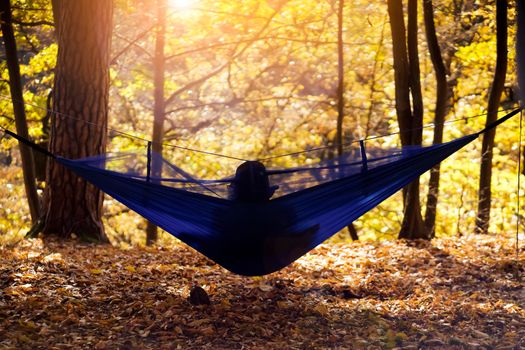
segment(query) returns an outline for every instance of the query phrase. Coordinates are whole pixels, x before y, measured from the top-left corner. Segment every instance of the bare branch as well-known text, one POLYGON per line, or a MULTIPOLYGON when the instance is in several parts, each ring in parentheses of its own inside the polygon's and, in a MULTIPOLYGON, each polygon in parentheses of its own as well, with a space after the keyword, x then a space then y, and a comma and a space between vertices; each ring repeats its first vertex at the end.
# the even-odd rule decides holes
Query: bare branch
POLYGON ((195 86, 199 85, 207 80, 212 77, 220 73, 231 64, 231 62, 243 54, 269 26, 275 16, 277 15, 278 11, 276 10, 268 19, 264 25, 257 33, 251 41, 246 45, 238 52, 231 57, 230 60, 211 72, 200 78, 194 81, 189 83, 182 87, 178 89, 167 98, 165 102, 166 106, 173 102, 177 96, 191 88, 195 86))
MULTIPOLYGON (((150 58, 152 58, 152 54, 135 42, 138 41, 138 39, 131 41, 128 39, 118 34, 115 34, 116 37, 130 44, 130 46, 133 46, 137 48, 147 55, 150 58)), ((113 60, 110 62, 113 63, 113 60)), ((113 58, 116 59, 117 57, 113 58)), ((127 47, 126 50, 128 49, 127 47)), ((120 55, 119 53, 118 55, 120 55)))
MULTIPOLYGON (((264 37, 245 39, 231 42, 219 43, 197 48, 179 52, 169 56, 165 59, 170 60, 174 58, 198 52, 200 52, 212 49, 234 45, 238 45, 244 43, 253 43, 257 41, 272 40, 276 40, 293 42, 297 42, 305 44, 326 45, 337 45, 337 41, 325 41, 321 40, 301 39, 285 37, 273 36, 264 36, 264 37)), ((370 45, 370 43, 364 42, 344 42, 344 46, 361 46, 370 45)))
MULTIPOLYGON (((127 51, 131 47, 136 45, 136 43, 152 30, 156 27, 156 23, 149 28, 143 32, 139 34, 136 38, 131 41, 130 40, 123 37, 118 37, 121 39, 129 43, 120 51, 110 60, 110 64, 114 64, 119 57, 127 51)), ((141 49, 143 48, 139 46, 141 49)))
POLYGON ((34 27, 41 26, 45 25, 54 27, 55 26, 54 23, 53 23, 49 21, 43 20, 32 22, 24 22, 19 20, 13 19, 12 22, 14 24, 27 27, 34 27))

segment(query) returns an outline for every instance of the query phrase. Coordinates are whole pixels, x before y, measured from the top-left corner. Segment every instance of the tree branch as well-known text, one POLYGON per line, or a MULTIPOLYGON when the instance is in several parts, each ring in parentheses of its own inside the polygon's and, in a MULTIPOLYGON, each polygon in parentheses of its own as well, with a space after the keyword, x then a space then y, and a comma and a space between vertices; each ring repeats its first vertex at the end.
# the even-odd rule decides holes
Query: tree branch
POLYGON ((45 25, 54 27, 55 26, 54 23, 44 20, 37 21, 33 22, 25 22, 18 20, 14 19, 13 18, 12 23, 17 25, 29 27, 33 27, 45 25))
MULTIPOLYGON (((137 39, 131 41, 128 39, 118 34, 115 34, 116 37, 120 39, 125 41, 131 45, 129 46, 134 46, 143 52, 149 57, 152 58, 152 54, 135 42, 139 40, 137 39)), ((114 59, 119 58, 117 57, 116 57, 110 61, 110 64, 112 64, 114 59)), ((117 54, 118 57, 121 54, 117 54)), ((126 50, 128 49, 127 47, 126 50)))
MULTIPOLYGON (((152 30, 156 27, 156 23, 149 28, 143 32, 139 34, 136 38, 131 41, 129 41, 129 39, 115 35, 129 44, 126 46, 120 51, 110 60, 110 65, 114 64, 119 57, 127 51, 131 47, 135 45, 138 46, 136 43, 152 30)), ((143 48, 139 46, 140 48, 144 50, 143 48)))
POLYGON ((243 54, 259 37, 268 27, 278 12, 277 9, 268 19, 264 25, 257 33, 251 41, 246 45, 238 52, 231 57, 228 62, 225 63, 216 69, 202 77, 194 81, 189 83, 173 92, 166 100, 165 103, 166 106, 173 102, 177 96, 187 90, 204 82, 210 78, 220 73, 227 67, 231 64, 231 62, 243 54))

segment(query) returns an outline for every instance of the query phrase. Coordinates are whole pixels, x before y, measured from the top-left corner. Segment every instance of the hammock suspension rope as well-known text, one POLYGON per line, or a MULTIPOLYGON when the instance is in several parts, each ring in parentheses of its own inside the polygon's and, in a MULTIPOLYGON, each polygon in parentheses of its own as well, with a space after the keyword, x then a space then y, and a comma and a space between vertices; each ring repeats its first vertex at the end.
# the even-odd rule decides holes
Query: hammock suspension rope
MULTIPOLYGON (((342 144, 343 147, 348 147, 357 143, 398 135, 406 132, 410 132, 434 127, 438 125, 447 125, 478 118, 486 116, 487 112, 471 116, 453 119, 440 123, 431 123, 415 128, 384 134, 366 137, 362 139, 356 140, 342 144)), ((151 140, 92 122, 60 112, 33 104, 24 102, 24 104, 64 118, 78 121, 102 130, 110 131, 125 137, 141 141, 147 143, 155 143, 151 140)), ((170 143, 166 143, 162 142, 161 145, 172 148, 224 158, 241 161, 250 161, 250 159, 241 158, 236 156, 228 155, 177 145, 170 143)), ((255 159, 262 162, 279 158, 292 156, 333 148, 338 145, 332 142, 331 144, 319 147, 309 148, 304 150, 280 154, 273 156, 255 159)), ((515 108, 505 108, 497 111, 498 114, 513 110, 515 108)), ((10 96, 0 94, 0 99, 9 100, 13 100, 10 96)), ((8 128, 0 127, 4 130, 8 128)), ((23 102, 21 101, 14 100, 18 102, 23 102)))

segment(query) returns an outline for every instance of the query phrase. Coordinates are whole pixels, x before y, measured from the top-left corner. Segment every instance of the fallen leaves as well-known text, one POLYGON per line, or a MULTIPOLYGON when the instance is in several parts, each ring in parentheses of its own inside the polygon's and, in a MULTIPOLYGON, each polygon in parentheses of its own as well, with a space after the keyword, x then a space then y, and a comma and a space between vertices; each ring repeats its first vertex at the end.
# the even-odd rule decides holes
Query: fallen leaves
POLYGON ((454 349, 477 348, 510 349, 525 347, 525 288, 523 282, 515 279, 516 272, 523 275, 524 261, 513 261, 512 243, 504 237, 482 237, 443 239, 432 242, 394 242, 323 245, 283 271, 264 277, 250 278, 233 275, 186 247, 120 249, 58 242, 24 241, 13 249, 0 249, 0 348, 23 348, 167 349, 206 348, 215 349, 246 348, 251 349, 314 348, 396 349, 454 349))

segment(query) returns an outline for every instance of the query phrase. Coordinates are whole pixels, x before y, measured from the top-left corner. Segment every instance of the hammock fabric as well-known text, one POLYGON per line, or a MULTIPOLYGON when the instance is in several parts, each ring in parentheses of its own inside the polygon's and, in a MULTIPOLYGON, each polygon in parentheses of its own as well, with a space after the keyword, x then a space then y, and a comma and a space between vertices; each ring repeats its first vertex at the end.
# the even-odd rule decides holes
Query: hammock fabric
POLYGON ((368 159, 363 151, 359 161, 345 163, 341 158, 334 164, 325 163, 303 168, 267 170, 269 177, 277 177, 286 190, 286 183, 281 178, 287 174, 307 173, 316 178, 320 184, 312 186, 307 182, 303 189, 292 186, 273 199, 264 201, 252 201, 232 200, 202 193, 208 190, 217 193, 212 186, 230 184, 234 178, 228 178, 216 181, 198 181, 180 169, 174 168, 184 178, 171 181, 188 187, 180 188, 163 185, 171 179, 156 179, 136 174, 122 173, 107 169, 112 160, 123 160, 122 156, 103 156, 74 160, 56 156, 13 133, 5 130, 10 135, 53 158, 58 162, 93 184, 109 195, 230 271, 242 275, 262 275, 271 273, 288 265, 376 206, 425 172, 475 139, 484 132, 495 127, 520 111, 516 109, 480 132, 446 143, 424 147, 404 148, 399 152, 368 159))

